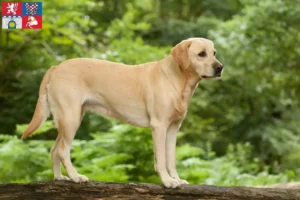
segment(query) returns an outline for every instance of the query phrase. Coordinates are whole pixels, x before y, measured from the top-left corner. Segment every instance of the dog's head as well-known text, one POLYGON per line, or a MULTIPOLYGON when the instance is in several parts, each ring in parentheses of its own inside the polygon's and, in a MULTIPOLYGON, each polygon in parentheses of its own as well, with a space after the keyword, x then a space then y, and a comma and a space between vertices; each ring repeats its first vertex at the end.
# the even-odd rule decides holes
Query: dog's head
POLYGON ((203 38, 191 38, 187 40, 184 40, 178 44, 171 50, 171 54, 178 63, 183 70, 193 69, 202 79, 213 78, 220 77, 222 72, 223 68, 222 64, 216 59, 216 51, 213 42, 207 39, 203 38))

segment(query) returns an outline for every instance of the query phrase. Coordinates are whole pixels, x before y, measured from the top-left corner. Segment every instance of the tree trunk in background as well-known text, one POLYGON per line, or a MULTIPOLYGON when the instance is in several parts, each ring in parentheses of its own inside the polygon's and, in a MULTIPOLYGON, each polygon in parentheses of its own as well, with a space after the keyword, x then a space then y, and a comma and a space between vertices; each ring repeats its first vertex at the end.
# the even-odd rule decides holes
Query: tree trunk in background
POLYGON ((32 200, 38 199, 47 200, 52 199, 56 200, 87 199, 91 200, 122 199, 129 199, 134 200, 145 199, 166 199, 187 200, 191 199, 216 200, 294 200, 300 199, 300 189, 286 189, 239 187, 225 187, 201 185, 189 185, 175 189, 165 189, 162 185, 150 184, 115 183, 92 182, 78 184, 67 181, 48 181, 46 182, 34 182, 27 184, 19 184, 13 183, 0 185, 0 200, 9 200, 13 199, 32 200))

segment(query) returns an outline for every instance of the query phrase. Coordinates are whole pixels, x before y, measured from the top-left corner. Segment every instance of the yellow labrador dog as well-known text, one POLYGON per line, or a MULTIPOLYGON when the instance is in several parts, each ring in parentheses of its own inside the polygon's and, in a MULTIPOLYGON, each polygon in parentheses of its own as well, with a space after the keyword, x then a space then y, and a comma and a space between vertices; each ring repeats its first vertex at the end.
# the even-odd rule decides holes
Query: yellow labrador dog
POLYGON ((71 144, 77 130, 86 111, 92 111, 108 117, 114 118, 139 127, 150 127, 152 132, 155 160, 155 169, 165 186, 174 188, 188 182, 179 178, 176 168, 176 157, 175 152, 177 132, 187 112, 189 102, 200 80, 212 78, 221 76, 223 66, 216 58, 216 52, 212 41, 202 38, 190 38, 179 43, 172 49, 170 55, 162 60, 133 66, 96 59, 84 58, 78 58, 67 60, 58 65, 49 69, 43 79, 40 87, 39 96, 33 118, 28 127, 23 134, 22 138, 26 138, 41 126, 51 112, 58 130, 58 135, 55 143, 51 150, 51 155, 55 180, 65 180, 70 179, 75 182, 85 182, 89 180, 86 176, 78 174, 71 162, 70 156, 71 144), (68 178, 62 175, 60 167, 61 162, 68 173, 68 178))

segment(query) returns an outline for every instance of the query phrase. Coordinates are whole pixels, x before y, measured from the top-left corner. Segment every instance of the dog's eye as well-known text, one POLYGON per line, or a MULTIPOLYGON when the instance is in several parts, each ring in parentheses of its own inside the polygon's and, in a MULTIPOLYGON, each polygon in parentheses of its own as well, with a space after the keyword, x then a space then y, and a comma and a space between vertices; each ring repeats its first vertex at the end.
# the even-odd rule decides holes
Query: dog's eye
POLYGON ((216 51, 214 51, 214 56, 216 56, 216 51))
POLYGON ((203 51, 199 53, 198 56, 203 57, 207 56, 206 55, 206 53, 207 52, 203 51))

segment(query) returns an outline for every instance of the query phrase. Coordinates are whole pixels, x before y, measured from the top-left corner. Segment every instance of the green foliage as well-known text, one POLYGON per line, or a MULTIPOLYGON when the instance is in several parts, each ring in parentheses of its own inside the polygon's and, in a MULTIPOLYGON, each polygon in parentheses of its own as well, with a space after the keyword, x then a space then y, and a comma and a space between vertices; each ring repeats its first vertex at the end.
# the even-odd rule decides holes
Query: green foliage
POLYGON ((255 169, 259 166, 258 159, 248 159, 242 158, 240 154, 248 156, 250 152, 243 151, 243 148, 247 147, 247 143, 246 145, 237 145, 236 150, 229 150, 226 156, 218 157, 212 157, 208 159, 202 159, 198 157, 190 157, 184 160, 181 160, 180 163, 183 163, 178 168, 180 175, 188 180, 192 183, 196 184, 229 185, 242 185, 246 186, 274 184, 274 183, 290 181, 294 178, 293 171, 289 176, 289 172, 284 173, 275 175, 269 174, 267 168, 259 171, 255 169))
MULTIPOLYGON (((29 182, 33 180, 41 180, 47 178, 38 174, 43 172, 50 169, 49 167, 51 166, 49 154, 49 146, 51 142, 43 141, 31 141, 28 143, 21 140, 15 136, 0 135, 0 152, 1 156, 0 163, 0 179, 2 183, 9 182, 29 182)), ((47 177, 48 180, 50 177, 47 177)))
MULTIPOLYGON (((127 125, 116 125, 108 133, 92 133, 92 140, 74 140, 72 150, 72 159, 74 164, 80 173, 87 175, 91 180, 126 182, 124 181, 143 182, 150 182, 161 183, 154 170, 151 134, 147 129, 137 128, 127 125)), ((227 154, 221 157, 215 157, 214 152, 208 152, 200 148, 185 144, 177 147, 177 156, 178 170, 181 176, 186 179, 195 184, 203 183, 207 184, 228 185, 262 185, 293 180, 294 176, 293 172, 288 172, 276 175, 272 175, 268 173, 267 166, 262 170, 257 170, 260 165, 258 159, 251 159, 252 148, 250 144, 246 144, 230 145, 227 154)), ((52 175, 49 151, 53 141, 37 140, 22 141, 14 136, 0 135, 0 150, 2 157, 0 164, 0 178, 1 182, 29 182, 33 180, 52 180, 52 175)))
POLYGON ((179 19, 173 19, 162 21, 158 21, 154 26, 152 30, 144 35, 145 39, 150 40, 153 44, 167 45, 171 45, 169 44, 175 45, 181 41, 187 38, 194 37, 202 37, 206 38, 208 35, 208 31, 217 28, 217 26, 220 22, 220 20, 214 17, 201 16, 195 21, 186 21, 179 19))
POLYGON ((152 46, 145 44, 143 40, 140 38, 136 38, 138 39, 132 40, 124 39, 116 40, 110 43, 109 48, 110 50, 103 52, 104 53, 95 52, 94 57, 98 57, 116 62, 118 62, 130 64, 140 64, 144 62, 149 62, 162 59, 163 58, 167 55, 170 50, 170 47, 163 47, 157 48, 159 47, 152 46))

